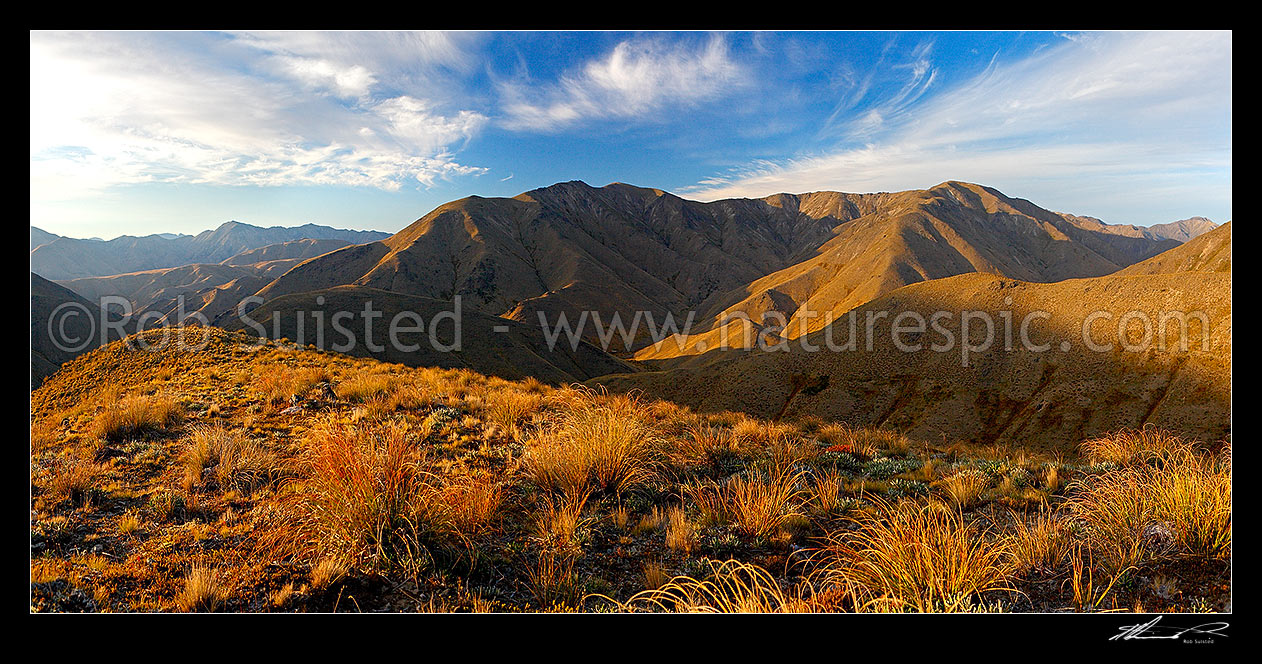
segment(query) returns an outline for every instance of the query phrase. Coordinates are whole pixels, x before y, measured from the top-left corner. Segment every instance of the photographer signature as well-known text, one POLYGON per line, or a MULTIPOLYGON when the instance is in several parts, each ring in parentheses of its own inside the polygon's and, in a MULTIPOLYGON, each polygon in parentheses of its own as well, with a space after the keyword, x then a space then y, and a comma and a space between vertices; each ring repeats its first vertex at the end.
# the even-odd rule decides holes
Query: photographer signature
POLYGON ((1229 636, 1221 631, 1227 628, 1229 624, 1225 622, 1213 622, 1185 628, 1157 625, 1163 617, 1159 616, 1146 623, 1134 625, 1123 626, 1121 632, 1113 636, 1109 640, 1139 640, 1156 639, 1177 640, 1187 635, 1229 636))

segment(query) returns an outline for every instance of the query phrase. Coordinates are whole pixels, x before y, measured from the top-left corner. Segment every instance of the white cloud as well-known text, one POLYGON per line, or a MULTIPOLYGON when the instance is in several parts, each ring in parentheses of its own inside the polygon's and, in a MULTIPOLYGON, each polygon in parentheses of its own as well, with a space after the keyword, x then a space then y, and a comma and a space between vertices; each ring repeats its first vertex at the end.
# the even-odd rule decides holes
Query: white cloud
POLYGON ((774 163, 762 163, 707 179, 684 191, 703 200, 819 190, 873 191, 923 188, 951 178, 979 182, 1052 205, 1064 200, 1082 206, 1073 211, 1121 220, 1131 205, 1149 193, 1187 193, 1199 187, 1230 199, 1231 33, 1086 33, 1013 64, 994 64, 973 80, 913 102, 932 81, 932 67, 912 70, 922 82, 908 86, 842 125, 847 132, 839 148, 774 163))
POLYGON ((427 91, 424 74, 433 69, 464 67, 450 40, 441 36, 356 33, 328 37, 304 33, 232 36, 185 33, 64 34, 31 33, 31 199, 58 200, 94 194, 113 186, 155 181, 231 185, 351 185, 395 190, 409 182, 431 185, 438 179, 484 172, 483 168, 459 163, 452 152, 483 128, 487 117, 473 110, 444 110, 442 104, 408 90, 427 91), (374 66, 409 59, 413 66, 396 68, 383 77, 374 66))
POLYGON ((504 126, 516 130, 554 131, 585 120, 646 118, 669 107, 689 107, 721 96, 733 88, 744 84, 745 72, 730 56, 726 42, 720 35, 698 48, 681 44, 669 45, 657 40, 635 40, 622 42, 603 58, 592 61, 554 84, 541 87, 529 81, 517 81, 501 85, 505 113, 504 126))

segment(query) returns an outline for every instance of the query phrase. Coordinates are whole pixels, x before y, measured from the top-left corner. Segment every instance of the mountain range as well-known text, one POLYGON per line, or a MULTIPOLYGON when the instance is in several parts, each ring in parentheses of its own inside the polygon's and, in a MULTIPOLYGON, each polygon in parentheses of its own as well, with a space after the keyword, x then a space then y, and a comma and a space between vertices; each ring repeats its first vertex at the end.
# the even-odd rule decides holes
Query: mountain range
POLYGON ((205 231, 194 236, 162 234, 138 237, 125 235, 107 241, 82 239, 56 236, 31 226, 30 270, 53 281, 87 277, 104 276, 202 263, 217 263, 242 252, 273 244, 306 239, 342 240, 348 243, 368 242, 388 237, 386 233, 374 231, 345 230, 311 224, 293 227, 277 227, 263 228, 231 220, 212 230, 205 231))
MULTIPOLYGON (((67 292, 47 293, 55 285, 40 281, 42 309, 70 298, 126 297, 134 311, 172 320, 179 301, 222 328, 246 329, 235 305, 250 294, 262 301, 247 313, 251 320, 283 320, 269 335, 293 339, 295 315, 322 307, 355 311, 370 299, 387 320, 400 311, 418 311, 426 321, 461 301, 467 348, 455 353, 371 351, 363 344, 364 328, 351 325, 357 353, 408 364, 467 368, 504 377, 534 376, 549 382, 589 381, 617 389, 640 390, 701 408, 742 409, 763 417, 812 415, 869 426, 892 426, 921 437, 947 436, 990 443, 1020 439, 1052 448, 1092 431, 1151 422, 1175 425, 1190 435, 1213 438, 1229 430, 1231 225, 1195 218, 1144 228, 1052 211, 981 185, 952 181, 924 190, 862 194, 819 192, 698 203, 655 189, 617 183, 597 188, 576 180, 534 190, 509 198, 468 197, 442 205, 394 235, 320 228, 263 229, 233 222, 195 236, 120 238, 106 242, 49 238, 32 227, 32 272, 51 271, 67 292), (817 343, 826 335, 838 336, 846 312, 890 316, 905 310, 1027 313, 1041 306, 1056 312, 1055 339, 1072 337, 1065 322, 1095 310, 1116 311, 1125 306, 1157 315, 1171 307, 1204 311, 1213 320, 1211 349, 1181 354, 1112 354, 979 351, 974 365, 961 371, 958 357, 897 352, 885 340, 866 353, 755 352, 740 348, 719 349, 721 338, 740 339, 746 317, 764 341, 817 343), (647 324, 601 351, 594 321, 632 323, 638 312, 692 327, 663 344, 652 344, 647 324), (539 317, 554 325, 562 315, 573 324, 589 316, 582 342, 547 351, 539 317)), ((37 333, 34 273, 32 335, 37 333)))

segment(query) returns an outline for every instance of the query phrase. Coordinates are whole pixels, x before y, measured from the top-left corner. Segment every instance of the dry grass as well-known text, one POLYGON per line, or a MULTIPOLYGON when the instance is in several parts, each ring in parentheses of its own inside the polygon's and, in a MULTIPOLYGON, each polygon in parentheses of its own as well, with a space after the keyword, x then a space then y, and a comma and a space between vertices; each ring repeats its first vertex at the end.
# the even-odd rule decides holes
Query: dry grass
POLYGON ((539 606, 543 608, 568 608, 577 604, 580 598, 581 583, 574 571, 575 556, 571 553, 546 550, 540 553, 533 564, 526 565, 525 572, 527 587, 539 606))
POLYGON ((665 539, 665 544, 669 549, 687 554, 691 552, 696 542, 696 527, 689 521, 685 512, 681 507, 675 506, 668 509, 665 539))
POLYGON ((164 395, 132 397, 107 403, 105 410, 98 415, 93 425, 93 435, 104 440, 116 441, 139 436, 151 432, 164 432, 181 421, 184 414, 182 406, 171 397, 164 395))
POLYGON ((204 566, 193 566, 185 580, 184 588, 176 598, 176 605, 184 612, 214 612, 223 607, 227 597, 227 588, 221 583, 218 571, 212 568, 204 566))
POLYGON ((1180 455, 1191 449, 1191 445, 1170 432, 1151 426, 1138 429, 1123 430, 1083 442, 1080 447, 1083 456, 1094 462, 1109 462, 1124 465, 1157 461, 1180 455))
POLYGON ((571 547, 575 544, 580 531, 589 522, 582 513, 590 494, 585 493, 580 495, 565 494, 556 499, 549 495, 544 496, 544 505, 535 515, 535 532, 540 541, 564 548, 571 547))
POLYGON ((1069 526, 1065 520, 1052 513, 1040 512, 1032 520, 1016 515, 1014 531, 1010 534, 1011 544, 1010 550, 1014 563, 1014 571, 1021 573, 1035 571, 1044 574, 1050 574, 1059 569, 1067 559, 1072 548, 1069 526))
POLYGON ((758 566, 735 560, 721 562, 707 560, 709 576, 700 580, 685 576, 677 576, 659 587, 638 593, 624 603, 618 603, 621 609, 627 611, 658 611, 688 613, 799 613, 811 610, 811 604, 798 593, 784 591, 774 577, 758 566))
POLYGON ((142 532, 144 525, 143 520, 135 512, 129 512, 119 517, 117 528, 120 535, 127 536, 136 535, 142 532))
POLYGON ((269 403, 286 402, 304 394, 313 387, 318 384, 329 380, 329 374, 324 368, 314 367, 299 369, 283 368, 266 372, 258 377, 255 387, 259 394, 269 403))
POLYGON ((327 557, 319 560, 312 568, 310 577, 312 589, 317 592, 323 592, 343 579, 349 570, 346 562, 338 557, 327 557))
POLYGON ((721 471, 725 464, 739 456, 738 437, 729 430, 711 425, 689 427, 685 433, 674 441, 669 453, 672 462, 680 466, 702 465, 716 472, 721 471))
POLYGON ((361 374, 348 379, 338 384, 335 389, 335 393, 340 398, 355 403, 365 403, 376 397, 387 395, 395 388, 397 379, 393 376, 388 374, 361 374))
POLYGON ((815 473, 809 493, 809 504, 820 516, 830 516, 838 514, 843 511, 848 502, 845 493, 847 478, 842 472, 835 468, 829 468, 815 473))
POLYGON ((525 424, 543 406, 543 397, 538 393, 513 389, 500 389, 488 397, 485 410, 487 421, 500 427, 514 438, 519 440, 523 438, 525 424))
POLYGON ((183 457, 186 489, 201 485, 214 486, 226 491, 237 491, 247 495, 278 480, 283 473, 279 459, 260 442, 246 437, 241 431, 231 430, 221 425, 200 427, 191 434, 183 457))
POLYGON ((655 428, 639 412, 638 404, 632 399, 623 398, 619 401, 581 404, 569 409, 554 430, 541 433, 530 441, 526 461, 526 468, 540 487, 574 496, 590 491, 604 491, 618 493, 648 480, 653 476, 661 441, 655 428))
POLYGON ((967 469, 942 480, 938 486, 954 505, 962 509, 968 509, 978 504, 982 499, 984 492, 990 487, 991 481, 987 475, 974 469, 967 469))
POLYGON ((453 477, 446 477, 441 490, 442 500, 447 507, 449 526, 464 536, 478 535, 491 530, 504 499, 503 484, 486 476, 458 475, 453 477))
POLYGON ((958 511, 933 503, 926 505, 909 502, 894 504, 879 502, 875 511, 854 516, 858 531, 832 535, 818 557, 822 565, 817 574, 824 585, 848 588, 862 602, 891 603, 902 609, 920 612, 951 612, 973 610, 990 594, 1010 590, 1009 579, 1011 572, 1009 544, 1001 539, 991 540, 958 511))
POLYGON ((104 470, 101 465, 89 460, 76 457, 58 460, 50 470, 45 485, 47 493, 57 501, 69 500, 77 504, 86 503, 104 470))
POLYGON ((392 422, 357 427, 329 421, 310 432, 305 459, 309 477, 304 488, 307 523, 321 551, 342 555, 354 563, 371 567, 411 567, 427 565, 433 558, 433 547, 459 532, 454 529, 438 476, 433 472, 423 451, 405 426, 392 422))
POLYGON ((767 473, 749 472, 742 476, 734 476, 721 485, 712 482, 691 487, 689 491, 693 500, 701 510, 704 522, 733 523, 740 532, 750 537, 769 536, 775 533, 792 517, 801 515, 798 504, 805 493, 798 487, 806 471, 794 471, 777 466, 767 473))
POLYGON ((1086 478, 1072 486, 1067 506, 1071 513, 1087 530, 1087 543, 1115 571, 1137 564, 1146 558, 1173 555, 1194 555, 1215 558, 1229 556, 1231 545, 1231 472, 1221 458, 1186 447, 1179 451, 1166 449, 1159 465, 1136 464, 1086 478))

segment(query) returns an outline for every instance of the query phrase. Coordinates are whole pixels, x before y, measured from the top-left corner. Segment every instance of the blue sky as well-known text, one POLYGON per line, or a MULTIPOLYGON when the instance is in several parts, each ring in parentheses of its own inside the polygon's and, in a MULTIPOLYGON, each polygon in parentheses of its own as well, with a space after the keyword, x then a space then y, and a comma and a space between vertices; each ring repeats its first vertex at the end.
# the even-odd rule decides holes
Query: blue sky
POLYGON ((320 224, 397 231, 443 202, 471 195, 508 196, 559 181, 580 179, 597 186, 616 181, 661 188, 699 200, 821 190, 864 192, 924 188, 952 178, 983 183, 1051 209, 1143 226, 1202 214, 1222 223, 1231 217, 1231 33, 876 32, 460 33, 58 33, 31 32, 31 223, 54 233, 80 237, 199 231, 232 219, 260 225, 320 224))

